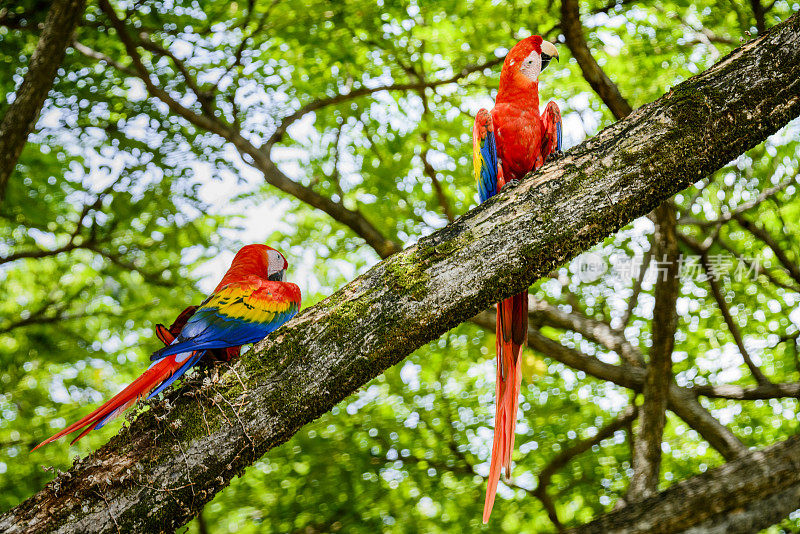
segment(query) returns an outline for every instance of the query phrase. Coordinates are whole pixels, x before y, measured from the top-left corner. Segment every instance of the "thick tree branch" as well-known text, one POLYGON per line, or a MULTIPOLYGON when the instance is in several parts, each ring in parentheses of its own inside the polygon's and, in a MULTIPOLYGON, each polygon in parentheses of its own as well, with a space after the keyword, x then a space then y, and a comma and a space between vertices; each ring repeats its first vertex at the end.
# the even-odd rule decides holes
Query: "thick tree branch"
POLYGON ((785 490, 752 501, 740 508, 725 511, 711 517, 700 524, 692 527, 686 534, 750 534, 761 531, 779 523, 800 507, 800 483, 791 486, 785 490))
POLYGON ((632 534, 645 533, 670 533, 683 532, 694 526, 693 532, 728 532, 698 528, 702 525, 708 526, 725 515, 733 514, 752 522, 753 528, 734 532, 756 532, 772 524, 797 508, 800 483, 800 436, 793 437, 759 451, 753 451, 735 461, 678 483, 657 495, 605 515, 587 524, 570 530, 571 534, 624 532, 632 534))
POLYGON ((31 57, 27 72, 21 85, 16 92, 14 100, 7 109, 0 124, 0 206, 3 203, 9 178, 15 167, 30 132, 33 128, 65 54, 66 49, 72 40, 72 35, 84 12, 85 0, 55 0, 50 7, 41 36, 31 57))
MULTIPOLYGON (((62 528, 87 532, 116 531, 117 525, 128 530, 173 530, 191 518, 234 476, 367 382, 417 348, 495 302, 520 291, 552 269, 653 208, 700 177, 709 174, 770 135, 800 113, 800 16, 795 16, 738 49, 709 70, 689 80, 574 149, 558 162, 547 164, 538 175, 504 191, 445 228, 420 240, 418 244, 385 260, 324 301, 300 313, 293 321, 244 355, 217 382, 171 392, 169 405, 157 403, 100 450, 80 461, 35 496, 0 517, 0 530, 38 532, 62 528)), ((785 462, 778 485, 767 476, 769 488, 785 487, 800 473, 796 462, 785 462)))

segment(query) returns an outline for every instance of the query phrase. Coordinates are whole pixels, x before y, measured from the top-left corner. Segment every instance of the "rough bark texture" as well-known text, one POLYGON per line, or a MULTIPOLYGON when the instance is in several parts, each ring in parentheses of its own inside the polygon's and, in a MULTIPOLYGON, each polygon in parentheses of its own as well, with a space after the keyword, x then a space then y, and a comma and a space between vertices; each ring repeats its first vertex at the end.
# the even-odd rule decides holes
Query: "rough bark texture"
POLYGON ((661 462, 661 447, 672 375, 671 360, 678 320, 676 308, 676 302, 680 292, 678 245, 676 229, 677 216, 675 211, 667 202, 655 209, 656 228, 654 249, 656 266, 655 271, 656 279, 654 293, 655 302, 652 325, 652 342, 643 391, 644 396, 639 423, 639 431, 636 437, 632 462, 634 470, 626 500, 635 501, 657 492, 661 462))
MULTIPOLYGON (((703 74, 694 77, 568 153, 562 160, 546 165, 537 176, 507 190, 412 247, 388 258, 329 298, 299 314, 293 321, 248 352, 215 382, 172 391, 168 401, 155 404, 117 437, 47 485, 41 492, 0 517, 0 530, 10 532, 96 532, 173 530, 190 519, 232 478, 272 448, 288 440, 296 431, 423 344, 498 301, 520 291, 568 259, 634 219, 649 212, 665 199, 763 140, 800 113, 800 17, 795 16, 737 50, 703 74)), ((796 464, 779 472, 787 481, 800 472, 796 464)), ((624 511, 632 516, 642 508, 634 504, 624 511)), ((768 487, 780 486, 770 478, 768 487)), ((704 487, 688 480, 689 487, 704 487)))
POLYGON ((0 205, 4 200, 8 181, 30 133, 34 126, 42 106, 49 91, 76 26, 84 11, 85 0, 55 0, 49 10, 41 36, 31 57, 27 73, 11 104, 8 108, 0 124, 0 205))
POLYGON ((567 531, 573 534, 597 533, 608 534, 664 533, 691 532, 695 534, 710 532, 756 532, 778 521, 800 506, 800 437, 795 436, 760 451, 755 451, 735 461, 678 483, 659 494, 605 515, 587 524, 567 531), (731 530, 720 530, 718 526, 730 525, 731 530))
POLYGON ((686 534, 748 534, 760 531, 778 523, 800 507, 800 484, 794 484, 787 489, 753 501, 741 508, 735 510, 727 511, 712 517, 700 524, 685 531, 686 534))

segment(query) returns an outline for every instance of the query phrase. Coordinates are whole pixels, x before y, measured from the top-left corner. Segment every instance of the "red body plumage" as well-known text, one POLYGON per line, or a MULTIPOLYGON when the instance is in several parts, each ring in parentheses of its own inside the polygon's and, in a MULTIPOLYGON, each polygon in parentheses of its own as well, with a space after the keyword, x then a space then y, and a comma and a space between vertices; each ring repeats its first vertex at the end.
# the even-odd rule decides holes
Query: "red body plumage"
MULTIPOLYGON (((538 74, 551 58, 558 57, 552 44, 544 42, 540 36, 533 36, 519 42, 509 53, 504 61, 495 106, 490 114, 485 109, 478 112, 473 133, 475 156, 475 172, 482 202, 497 193, 511 180, 521 180, 529 173, 542 166, 550 154, 560 149, 560 113, 557 105, 550 101, 541 115, 539 111, 538 74)), ((497 363, 495 428, 489 476, 483 516, 484 524, 489 520, 502 468, 509 477, 521 380, 520 356, 527 339, 527 290, 497 304, 496 348, 497 363)))

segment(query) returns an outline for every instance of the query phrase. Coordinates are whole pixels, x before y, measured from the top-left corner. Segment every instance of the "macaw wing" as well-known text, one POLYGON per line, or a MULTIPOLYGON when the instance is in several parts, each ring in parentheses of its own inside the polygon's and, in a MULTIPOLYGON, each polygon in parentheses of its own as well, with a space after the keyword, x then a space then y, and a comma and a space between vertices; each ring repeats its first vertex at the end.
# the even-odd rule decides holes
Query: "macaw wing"
POLYGON ((551 113, 552 119, 555 125, 555 141, 554 152, 562 152, 562 121, 560 111, 558 107, 555 103, 551 103, 552 105, 551 113))
POLYGON ((560 153, 562 150, 562 120, 559 108, 555 102, 551 101, 546 105, 542 118, 545 134, 542 139, 542 155, 545 160, 553 153, 560 153))
POLYGON ((155 331, 158 338, 166 345, 171 344, 186 324, 188 320, 195 312, 199 306, 193 306, 189 306, 183 310, 168 328, 162 324, 156 324, 155 331))
POLYGON ((558 117, 558 122, 556 122, 556 152, 561 152, 561 116, 558 117))
POLYGON ((473 129, 473 155, 474 173, 478 188, 480 201, 483 202, 497 193, 499 164, 498 164, 495 134, 491 114, 487 109, 481 109, 476 116, 473 129))
POLYGON ((228 347, 257 342, 289 320, 298 312, 300 303, 300 292, 296 284, 260 280, 231 283, 222 288, 206 299, 188 321, 172 344, 156 352, 151 357, 152 361, 177 353, 228 347))
POLYGON ((556 123, 556 152, 562 152, 562 123, 560 115, 556 123))

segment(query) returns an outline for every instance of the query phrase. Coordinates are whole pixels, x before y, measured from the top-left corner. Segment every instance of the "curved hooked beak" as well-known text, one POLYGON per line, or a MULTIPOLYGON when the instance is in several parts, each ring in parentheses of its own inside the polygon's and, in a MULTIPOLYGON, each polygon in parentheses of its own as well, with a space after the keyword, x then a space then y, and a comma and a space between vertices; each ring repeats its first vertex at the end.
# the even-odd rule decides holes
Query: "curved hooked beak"
POLYGON ((285 269, 279 271, 268 276, 268 280, 278 282, 283 282, 285 277, 285 269))
POLYGON ((558 52, 555 46, 551 43, 547 41, 543 41, 541 45, 541 70, 543 71, 549 64, 552 59, 559 60, 558 52))

